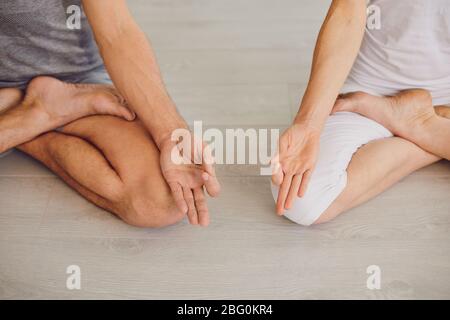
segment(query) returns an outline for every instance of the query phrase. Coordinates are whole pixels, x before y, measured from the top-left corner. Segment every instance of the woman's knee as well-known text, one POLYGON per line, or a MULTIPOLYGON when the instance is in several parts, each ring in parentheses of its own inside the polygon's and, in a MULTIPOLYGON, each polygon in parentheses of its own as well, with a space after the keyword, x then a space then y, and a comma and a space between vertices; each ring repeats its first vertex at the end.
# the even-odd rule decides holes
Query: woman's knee
MULTIPOLYGON (((309 182, 306 194, 302 197, 295 200, 291 209, 286 211, 285 216, 289 219, 301 225, 308 226, 329 221, 338 214, 340 209, 335 202, 347 185, 347 168, 353 156, 360 147, 374 140, 393 136, 390 132, 376 122, 354 113, 343 112, 330 116, 325 125, 320 141, 320 151, 318 157, 316 166, 309 182)), ((272 185, 272 192, 276 202, 278 195, 278 187, 272 185)))
MULTIPOLYGON (((332 205, 345 186, 337 180, 336 184, 332 185, 323 186, 323 188, 317 188, 317 184, 312 190, 308 190, 303 197, 297 197, 292 205, 291 209, 285 211, 284 216, 290 220, 302 226, 310 226, 327 222, 331 220, 330 209, 334 210, 332 205)), ((279 187, 272 185, 272 193, 275 203, 277 200, 279 187)), ((316 183, 315 181, 311 180, 311 183, 316 183)))

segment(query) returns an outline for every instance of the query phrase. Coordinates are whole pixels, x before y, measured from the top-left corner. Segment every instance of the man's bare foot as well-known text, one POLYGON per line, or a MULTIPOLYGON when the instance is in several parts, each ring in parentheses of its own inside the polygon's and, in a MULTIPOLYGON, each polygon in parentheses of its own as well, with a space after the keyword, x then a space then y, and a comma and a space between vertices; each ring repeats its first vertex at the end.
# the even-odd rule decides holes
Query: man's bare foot
POLYGON ((418 89, 415 89, 402 92, 395 96, 389 97, 381 97, 375 96, 362 92, 351 93, 340 96, 337 100, 332 112, 347 111, 358 113, 379 123, 388 129, 395 135, 406 138, 417 128, 421 126, 430 119, 436 116, 435 110, 432 105, 432 99, 429 91, 418 89))
POLYGON ((33 108, 41 115, 45 116, 41 118, 48 120, 48 125, 53 129, 71 122, 80 118, 92 115, 109 115, 121 117, 127 120, 131 121, 135 118, 135 114, 127 108, 125 101, 112 86, 96 84, 74 84, 66 83, 54 78, 45 76, 41 76, 32 80, 28 85, 23 103, 24 106, 33 108))

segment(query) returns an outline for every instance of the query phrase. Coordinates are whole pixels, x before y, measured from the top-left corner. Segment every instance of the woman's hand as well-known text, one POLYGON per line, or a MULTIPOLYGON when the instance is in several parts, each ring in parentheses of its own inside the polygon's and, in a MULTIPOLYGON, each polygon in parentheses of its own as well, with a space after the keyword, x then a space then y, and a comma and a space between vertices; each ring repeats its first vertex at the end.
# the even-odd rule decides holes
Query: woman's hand
POLYGON ((276 206, 277 214, 282 215, 284 211, 290 209, 296 197, 302 197, 306 192, 308 184, 316 163, 319 148, 320 134, 320 129, 308 123, 298 123, 293 125, 284 132, 280 138, 278 154, 273 160, 274 172, 272 176, 272 182, 276 185, 280 187, 276 206))
POLYGON ((336 0, 332 2, 326 18, 323 24, 316 43, 310 76, 307 88, 301 102, 299 111, 297 115, 295 124, 284 133, 280 140, 279 159, 274 159, 274 165, 281 164, 281 168, 273 173, 273 182, 280 187, 277 203, 277 213, 282 214, 285 209, 290 209, 296 196, 303 196, 307 189, 308 184, 315 166, 319 147, 320 135, 322 127, 330 113, 337 97, 357 57, 365 32, 367 17, 367 1, 361 0, 347 1, 336 0))

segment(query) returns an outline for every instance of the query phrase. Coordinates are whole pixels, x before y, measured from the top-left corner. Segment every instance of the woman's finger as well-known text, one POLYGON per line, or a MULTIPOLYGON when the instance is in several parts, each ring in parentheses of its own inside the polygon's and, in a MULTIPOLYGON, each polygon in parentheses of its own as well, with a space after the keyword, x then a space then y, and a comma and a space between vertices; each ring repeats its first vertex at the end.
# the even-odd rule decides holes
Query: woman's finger
POLYGON ((195 205, 194 198, 192 190, 188 187, 183 187, 183 192, 184 198, 187 203, 188 207, 188 216, 189 222, 193 225, 198 225, 198 217, 195 205))
POLYGON ((291 209, 294 202, 297 197, 302 180, 302 174, 296 174, 292 180, 292 182, 290 188, 285 205, 285 209, 287 210, 291 209))
POLYGON ((303 197, 306 194, 307 188, 309 184, 313 170, 314 169, 310 169, 304 172, 303 177, 302 182, 298 191, 298 195, 299 197, 303 197))
POLYGON ((200 225, 203 226, 208 226, 210 221, 209 217, 209 213, 203 188, 195 188, 194 191, 195 204, 198 216, 198 220, 200 225))
POLYGON ((272 178, 272 183, 277 186, 279 186, 282 184, 284 175, 283 172, 281 165, 279 161, 279 156, 277 155, 271 160, 272 178))
POLYGON ((277 212, 277 214, 282 215, 283 215, 284 211, 285 203, 287 196, 289 192, 293 177, 292 175, 285 175, 283 181, 279 190, 276 208, 277 212))

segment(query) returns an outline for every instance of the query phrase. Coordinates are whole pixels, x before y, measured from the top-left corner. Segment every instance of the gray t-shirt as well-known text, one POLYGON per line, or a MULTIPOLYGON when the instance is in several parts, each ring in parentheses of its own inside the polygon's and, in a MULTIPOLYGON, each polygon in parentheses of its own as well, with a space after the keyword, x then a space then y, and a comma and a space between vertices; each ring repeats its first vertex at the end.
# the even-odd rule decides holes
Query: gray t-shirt
POLYGON ((88 73, 102 68, 103 64, 89 24, 82 9, 81 0, 0 0, 0 87, 18 87, 22 88, 33 78, 39 75, 48 75, 60 78, 69 77, 88 73), (78 11, 73 9, 81 9, 79 29, 76 24, 78 11), (67 23, 69 19, 69 28, 67 23))

